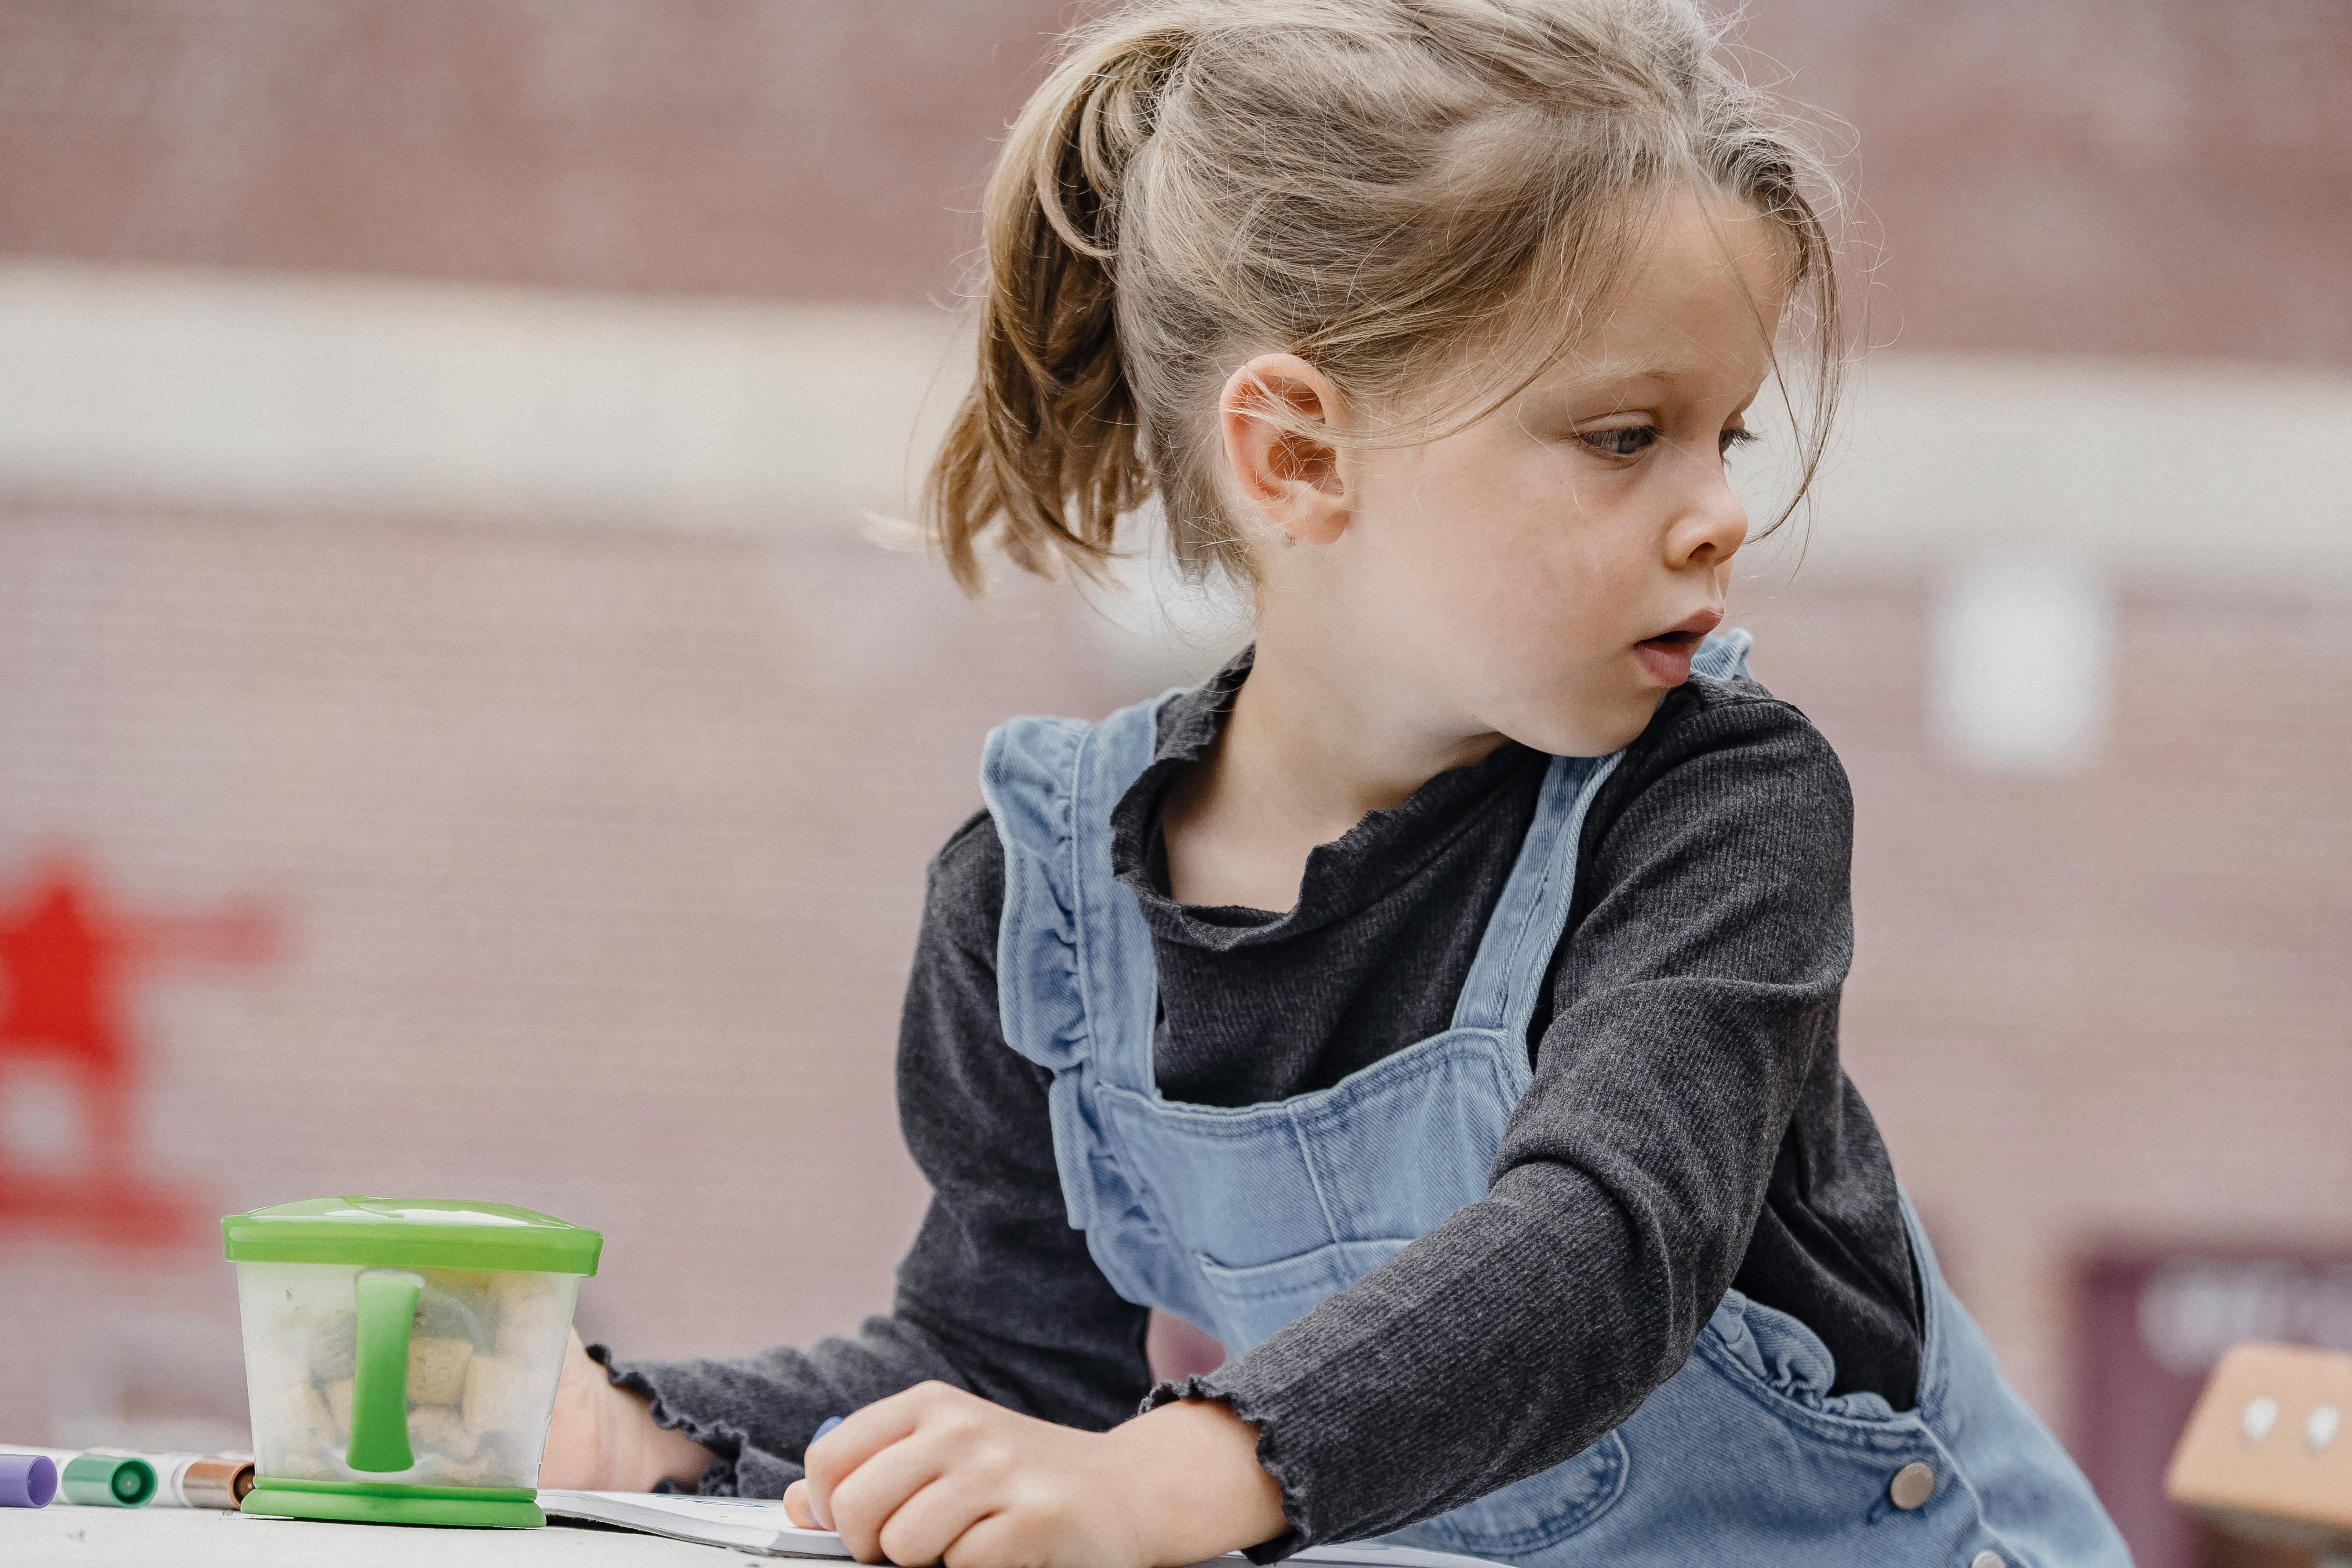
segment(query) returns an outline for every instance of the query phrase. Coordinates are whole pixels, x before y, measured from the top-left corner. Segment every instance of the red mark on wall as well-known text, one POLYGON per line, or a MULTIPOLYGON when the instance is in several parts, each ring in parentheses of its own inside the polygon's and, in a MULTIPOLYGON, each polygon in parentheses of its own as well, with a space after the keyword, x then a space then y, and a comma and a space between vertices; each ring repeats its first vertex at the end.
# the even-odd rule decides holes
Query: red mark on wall
POLYGON ((277 943, 268 910, 249 905, 206 914, 132 913, 111 906, 83 866, 61 861, 43 868, 11 894, 0 892, 0 1099, 9 1095, 14 1065, 41 1063, 61 1082, 84 1131, 65 1170, 9 1146, 10 1118, 0 1114, 0 1224, 27 1223, 114 1242, 148 1243, 187 1239, 195 1229, 195 1209, 185 1194, 168 1191, 151 1175, 141 1145, 138 1115, 143 1050, 128 1005, 134 982, 179 966, 252 966, 271 961, 277 943))

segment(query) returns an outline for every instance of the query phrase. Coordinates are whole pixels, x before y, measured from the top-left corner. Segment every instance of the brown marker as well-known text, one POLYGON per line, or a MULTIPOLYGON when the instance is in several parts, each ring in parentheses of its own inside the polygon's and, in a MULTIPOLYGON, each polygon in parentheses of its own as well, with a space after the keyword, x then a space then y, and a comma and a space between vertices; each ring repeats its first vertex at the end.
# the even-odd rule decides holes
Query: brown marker
POLYGON ((195 1457, 172 1481, 168 1489, 184 1507, 235 1510, 255 1485, 255 1460, 241 1455, 195 1457))

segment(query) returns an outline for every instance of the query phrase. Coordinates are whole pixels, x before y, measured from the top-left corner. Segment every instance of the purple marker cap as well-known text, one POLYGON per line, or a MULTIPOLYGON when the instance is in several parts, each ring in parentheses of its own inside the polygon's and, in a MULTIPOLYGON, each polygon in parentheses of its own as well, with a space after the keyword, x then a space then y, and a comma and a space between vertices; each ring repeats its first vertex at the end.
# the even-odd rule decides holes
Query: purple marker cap
POLYGON ((0 1454, 0 1507, 40 1509, 48 1505, 58 1490, 58 1474, 54 1462, 44 1455, 0 1454))

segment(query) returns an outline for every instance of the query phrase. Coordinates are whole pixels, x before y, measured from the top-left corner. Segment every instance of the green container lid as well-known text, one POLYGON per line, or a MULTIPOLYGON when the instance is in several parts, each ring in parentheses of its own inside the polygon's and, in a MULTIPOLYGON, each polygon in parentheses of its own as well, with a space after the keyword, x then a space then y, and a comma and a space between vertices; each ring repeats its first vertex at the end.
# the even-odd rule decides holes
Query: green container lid
POLYGON ((494 1203, 345 1196, 299 1201, 225 1217, 221 1223, 226 1258, 233 1261, 264 1261, 558 1273, 594 1275, 601 1249, 602 1235, 536 1211, 494 1203))

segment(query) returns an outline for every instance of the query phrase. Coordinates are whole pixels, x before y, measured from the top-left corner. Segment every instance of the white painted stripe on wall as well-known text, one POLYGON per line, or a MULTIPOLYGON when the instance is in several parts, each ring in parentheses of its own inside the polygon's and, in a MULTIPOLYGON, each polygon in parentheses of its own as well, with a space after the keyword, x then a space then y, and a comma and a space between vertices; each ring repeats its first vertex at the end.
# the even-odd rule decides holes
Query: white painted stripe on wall
POLYGON ((332 505, 731 526, 799 526, 814 517, 901 505, 913 441, 934 441, 963 374, 959 329, 947 312, 599 295, 368 279, 22 265, 0 266, 0 484, 184 502, 332 505))
MULTIPOLYGON (((790 527, 846 525, 860 508, 899 513, 968 370, 962 330, 947 311, 599 295, 400 280, 17 263, 0 265, 0 487, 178 502, 380 508, 699 526, 790 527)), ((1818 487, 1808 567, 1958 568, 1988 554, 2075 557, 2102 575, 2231 575, 2308 584, 2352 583, 2352 375, 2305 369, 1885 353, 1861 367, 1832 458, 1818 487)), ((1743 458, 1743 487, 1760 513, 1785 491, 1786 474, 1743 458)), ((1772 432, 1769 396, 1756 422, 1772 432)))
MULTIPOLYGON (((2234 577, 2312 585, 2352 584, 2352 374, 2301 367, 1880 352, 1858 366, 1817 491, 1809 563, 1958 570, 1983 557, 2069 557, 2104 574, 2127 577, 2234 577)), ((1749 496, 1752 512, 1786 495, 1783 477, 1762 472, 1749 496)), ((1759 398, 1759 425, 1780 438, 1786 429, 1759 398)))

